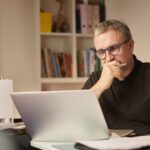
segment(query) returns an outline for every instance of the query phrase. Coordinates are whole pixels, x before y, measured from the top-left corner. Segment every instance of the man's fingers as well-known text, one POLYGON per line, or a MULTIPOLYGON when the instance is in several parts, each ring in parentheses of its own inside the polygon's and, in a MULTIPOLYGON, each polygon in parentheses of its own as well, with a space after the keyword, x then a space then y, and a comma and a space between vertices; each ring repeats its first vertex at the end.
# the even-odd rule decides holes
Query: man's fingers
POLYGON ((122 70, 117 66, 113 66, 109 69, 111 69, 112 74, 114 78, 118 78, 121 82, 122 81, 124 80, 123 71, 124 70, 122 70))

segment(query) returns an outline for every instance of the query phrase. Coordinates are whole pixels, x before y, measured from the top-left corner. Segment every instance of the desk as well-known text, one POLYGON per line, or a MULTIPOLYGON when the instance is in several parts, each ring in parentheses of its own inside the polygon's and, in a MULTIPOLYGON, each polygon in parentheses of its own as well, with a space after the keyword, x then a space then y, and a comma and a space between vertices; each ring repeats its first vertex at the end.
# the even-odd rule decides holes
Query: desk
POLYGON ((32 147, 30 144, 31 139, 27 134, 18 132, 16 130, 10 129, 6 129, 4 130, 0 130, 0 147, 1 147, 0 149, 5 150, 39 150, 39 149, 32 147))
MULTIPOLYGON (((52 145, 48 142, 33 142, 32 145, 33 146, 42 150, 79 150, 79 149, 74 148, 74 144, 69 144, 57 145, 53 144, 55 145, 52 144, 52 145)), ((146 147, 137 149, 134 150, 150 150, 150 146, 146 147)), ((81 150, 94 150, 96 150, 88 147, 86 147, 83 149, 83 146, 81 150)))
MULTIPOLYGON (((30 143, 31 139, 28 135, 24 133, 20 133, 11 129, 7 129, 3 130, 0 130, 0 143, 1 149, 6 150, 41 150, 39 149, 43 150, 54 150, 54 148, 52 149, 49 143, 47 142, 40 142, 42 143, 36 142, 31 142, 31 146, 30 143), (46 146, 48 145, 50 146, 49 148, 51 149, 47 149, 46 146)), ((73 146, 73 145, 74 144, 70 145, 64 149, 65 148, 61 146, 60 150, 76 150, 73 146)), ((143 148, 139 150, 150 150, 150 147, 146 147, 148 148, 143 148)), ((59 146, 56 147, 59 148, 59 146)), ((55 144, 57 144, 56 142, 55 144)))
MULTIPOLYGON (((30 136, 25 133, 21 133, 16 130, 12 129, 7 129, 3 130, 0 130, 0 144, 1 148, 0 149, 5 150, 41 150, 39 149, 44 150, 48 150, 47 147, 49 147, 49 150, 52 150, 51 146, 49 142, 32 142, 31 141, 31 140, 30 136), (30 145, 30 141, 32 143, 30 145)), ((72 144, 72 149, 71 148, 71 147, 70 145, 68 150, 74 150, 76 150, 73 147, 74 144, 72 144)), ((57 143, 51 143, 54 144, 59 144, 57 143)), ((65 149, 63 150, 67 150, 65 146, 65 149)))

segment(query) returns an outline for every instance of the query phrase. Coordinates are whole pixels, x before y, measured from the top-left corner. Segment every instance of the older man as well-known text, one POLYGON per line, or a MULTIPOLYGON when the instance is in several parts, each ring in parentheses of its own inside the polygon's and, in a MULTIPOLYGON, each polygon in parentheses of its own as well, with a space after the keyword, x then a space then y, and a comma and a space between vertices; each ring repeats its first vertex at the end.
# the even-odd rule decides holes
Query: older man
POLYGON ((116 20, 107 20, 97 25, 99 26, 95 29, 94 38, 94 42, 96 50, 97 55, 101 61, 103 68, 102 70, 97 72, 93 72, 85 84, 83 89, 90 89, 95 92, 95 93, 98 98, 104 114, 107 124, 110 129, 134 129, 137 134, 141 134, 150 133, 150 63, 144 63, 140 61, 133 55, 134 43, 129 27, 124 23, 120 21, 116 20))

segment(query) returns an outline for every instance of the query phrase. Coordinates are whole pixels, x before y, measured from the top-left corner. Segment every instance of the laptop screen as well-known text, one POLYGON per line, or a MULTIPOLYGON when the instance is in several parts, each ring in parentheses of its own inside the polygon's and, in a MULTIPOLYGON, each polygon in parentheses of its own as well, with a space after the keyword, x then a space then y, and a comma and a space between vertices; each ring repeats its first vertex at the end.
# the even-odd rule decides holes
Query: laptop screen
POLYGON ((27 128, 27 131, 34 141, 39 141, 68 141, 87 140, 104 139, 109 137, 107 126, 101 109, 96 96, 91 90, 70 90, 66 91, 53 91, 41 92, 20 92, 12 93, 11 96, 27 128))

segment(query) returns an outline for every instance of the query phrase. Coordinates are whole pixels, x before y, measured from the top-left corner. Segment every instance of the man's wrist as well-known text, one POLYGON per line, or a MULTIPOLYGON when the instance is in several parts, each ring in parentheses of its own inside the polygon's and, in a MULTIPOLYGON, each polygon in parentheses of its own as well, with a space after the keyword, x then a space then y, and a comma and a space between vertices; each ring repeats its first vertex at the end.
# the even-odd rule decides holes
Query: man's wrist
POLYGON ((102 93, 106 90, 102 84, 100 80, 98 80, 98 81, 91 89, 96 95, 98 99, 102 93))

